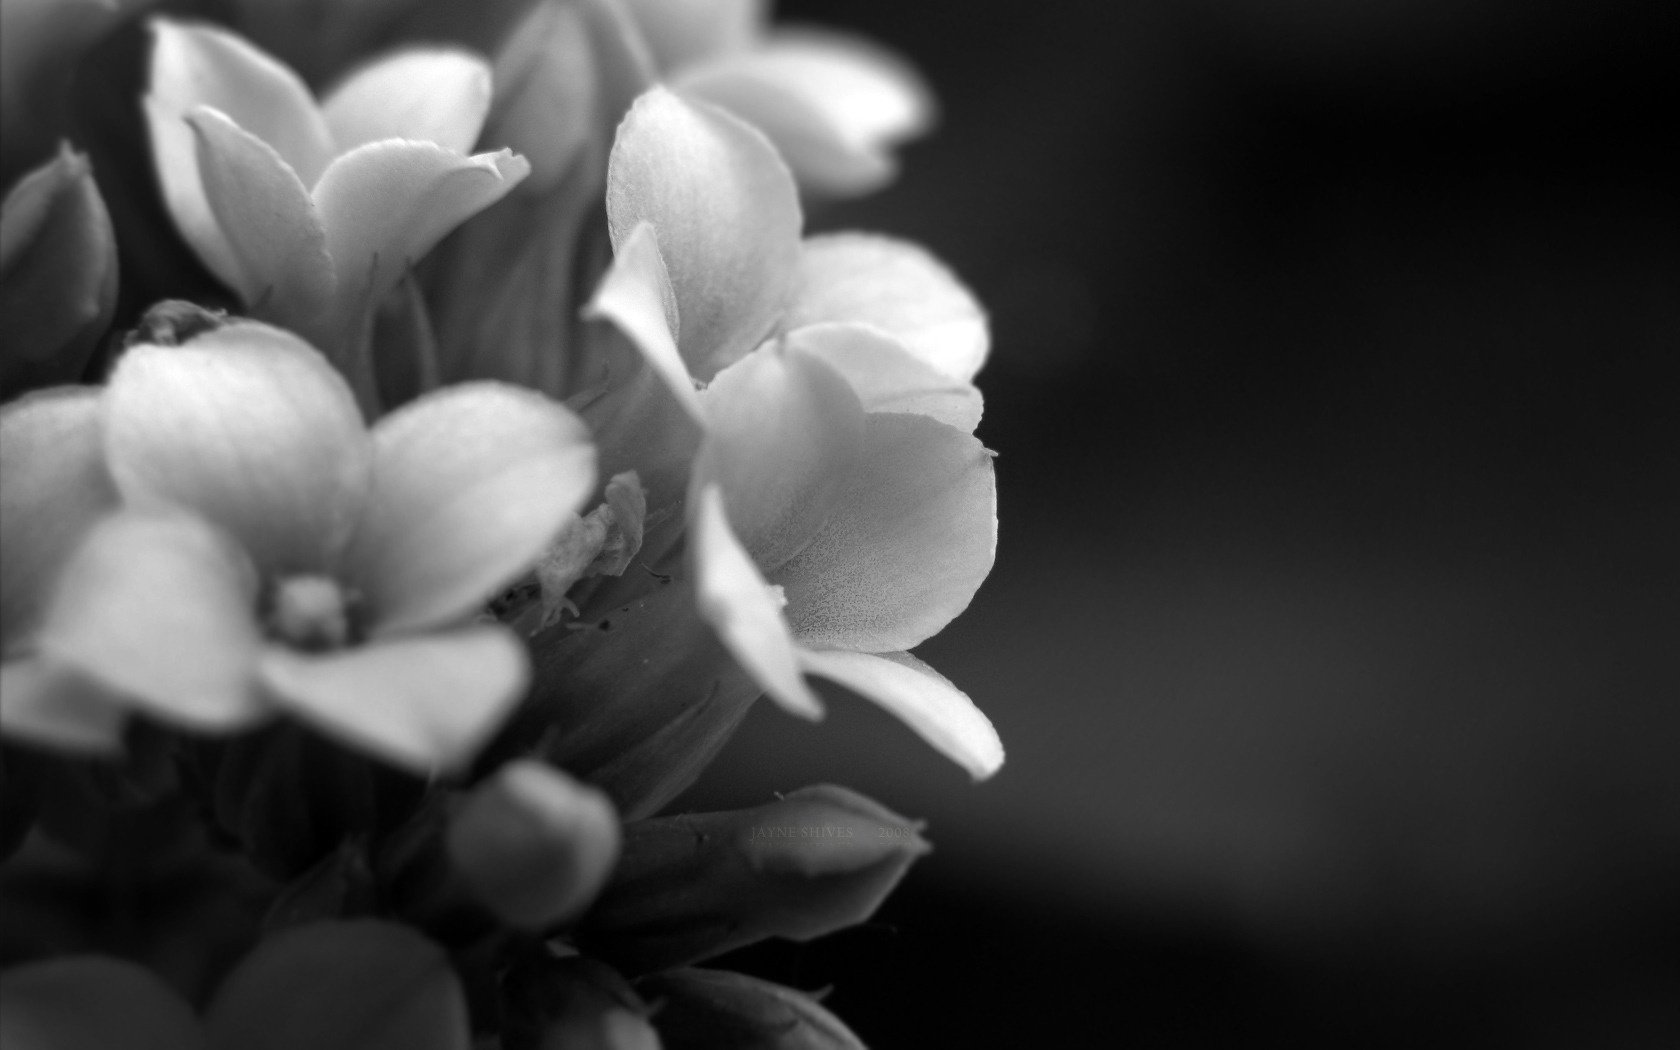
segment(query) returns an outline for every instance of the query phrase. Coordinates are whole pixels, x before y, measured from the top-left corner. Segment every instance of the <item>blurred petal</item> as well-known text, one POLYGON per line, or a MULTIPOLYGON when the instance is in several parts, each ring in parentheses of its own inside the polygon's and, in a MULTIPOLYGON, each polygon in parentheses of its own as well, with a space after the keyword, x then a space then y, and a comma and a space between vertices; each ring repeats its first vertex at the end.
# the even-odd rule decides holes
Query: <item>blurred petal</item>
POLYGON ((343 295, 358 308, 369 308, 394 287, 408 269, 456 226, 502 197, 527 174, 530 165, 507 150, 468 157, 429 142, 388 140, 361 145, 333 161, 312 191, 343 295))
POLYGON ((646 40, 660 70, 670 70, 711 57, 744 51, 758 36, 767 18, 767 0, 625 0, 625 4, 646 40))
POLYGON ((982 416, 982 399, 978 387, 938 370, 909 353, 898 340, 873 327, 861 324, 826 323, 799 328, 785 337, 787 347, 807 352, 827 363, 847 379, 867 412, 894 412, 924 415, 971 434, 982 416))
POLYGON ((369 143, 392 138, 430 142, 462 154, 468 153, 476 142, 488 111, 491 97, 491 73, 484 60, 463 50, 438 48, 401 52, 365 65, 348 76, 323 99, 322 108, 338 152, 369 143))
POLYGON ((343 379, 308 345, 286 332, 264 325, 239 322, 205 334, 180 347, 137 346, 120 357, 107 389, 106 448, 111 471, 124 498, 138 504, 177 504, 193 509, 232 533, 266 572, 324 571, 347 539, 367 485, 371 451, 357 407, 343 379))
POLYGON ((937 259, 917 245, 876 234, 842 233, 813 237, 804 242, 798 290, 782 326, 787 330, 823 322, 864 322, 888 332, 925 363, 960 380, 972 380, 986 358, 990 340, 985 316, 972 294, 937 259))
POLYGON ((651 1018, 668 1046, 681 1047, 688 1032, 725 1033, 718 1046, 753 1047, 762 1050, 866 1050, 862 1041, 811 995, 732 971, 683 968, 664 971, 638 980, 636 988, 646 998, 661 1005, 651 1018))
POLYGON ((198 518, 183 514, 155 515, 126 510, 96 525, 63 571, 38 642, 44 658, 60 661, 112 688, 158 718, 196 729, 227 730, 249 725, 267 710, 251 686, 251 674, 260 639, 254 617, 257 581, 249 563, 225 536, 198 518))
POLYGON ((681 327, 676 340, 691 374, 703 381, 753 349, 768 334, 787 304, 799 255, 800 210, 792 178, 773 148, 757 130, 706 104, 685 101, 658 86, 640 97, 619 129, 609 165, 607 199, 609 225, 614 247, 624 243, 640 223, 651 222, 676 296, 681 327))
POLYGON ((276 705, 345 743, 421 774, 463 766, 497 727, 523 694, 529 678, 527 653, 513 634, 502 627, 485 625, 417 637, 377 641, 350 649, 314 655, 271 646, 261 656, 257 674, 276 705))
POLYGON ((897 652, 870 654, 853 652, 801 650, 800 659, 802 669, 843 684, 900 718, 935 748, 959 764, 978 780, 989 777, 1001 767, 1004 757, 1002 743, 990 720, 966 696, 936 671, 909 653, 897 652))
POLYGON ((215 108, 256 138, 270 145, 306 185, 314 181, 334 153, 328 130, 307 89, 291 71, 236 36, 221 30, 160 19, 153 21, 154 37, 149 92, 143 102, 152 138, 153 158, 168 208, 179 230, 212 272, 232 287, 239 288, 240 269, 214 215, 201 182, 196 142, 184 118, 201 105, 215 108))
POLYGON ((0 1043, 10 1050, 100 1050, 119 1047, 129 1050, 200 1050, 207 1046, 200 1024, 189 1004, 150 970, 131 962, 98 955, 71 955, 9 968, 0 982, 0 1043))
POLYGON ((29 655, 0 664, 0 732, 9 737, 31 741, 41 745, 81 752, 120 753, 127 709, 112 693, 63 665, 29 655))
POLYGON ((382 419, 373 432, 375 451, 371 497, 345 566, 363 588, 376 634, 389 634, 454 620, 468 614, 533 565, 560 528, 566 516, 580 508, 595 484, 595 453, 583 424, 566 408, 538 393, 506 385, 485 382, 452 386, 422 398, 382 419))
POLYGON ((585 308, 585 316, 610 321, 622 331, 671 390, 682 407, 698 421, 703 417, 693 380, 678 350, 674 334, 680 325, 674 293, 657 244, 657 237, 651 224, 641 223, 615 248, 614 259, 590 303, 585 308))
POLYGON ((841 484, 842 495, 822 531, 784 566, 767 574, 772 582, 783 585, 788 599, 787 614, 799 642, 810 647, 879 652, 910 648, 943 628, 965 608, 992 566, 996 539, 996 495, 991 456, 972 436, 919 415, 873 414, 866 417, 865 450, 857 469, 841 484))
POLYGON ((777 595, 760 574, 730 528, 719 487, 710 484, 699 491, 692 524, 694 569, 700 616, 715 628, 726 648, 771 697, 789 711, 812 719, 822 716, 822 706, 799 671, 794 644, 777 595))
POLYGON ((701 396, 707 436, 696 464, 696 484, 718 483, 732 528, 761 571, 772 573, 805 546, 839 508, 845 479, 862 453, 864 418, 858 399, 841 376, 811 355, 767 346, 724 370, 701 396))
POLYGON ((681 71, 672 81, 678 91, 722 106, 764 132, 785 159, 802 187, 836 195, 854 195, 878 188, 893 176, 897 166, 889 151, 897 143, 925 132, 933 121, 932 95, 908 64, 873 44, 840 34, 806 31, 774 35, 764 46, 681 71))
POLYGON ((214 109, 198 108, 185 118, 197 137, 197 158, 204 192, 236 267, 235 289, 252 313, 292 326, 309 321, 329 306, 334 284, 334 273, 321 224, 304 184, 274 149, 214 109))
POLYGON ((46 608, 57 573, 93 524, 117 505, 117 495, 105 466, 98 389, 70 387, 39 392, 0 407, 0 577, 0 651, 8 651, 35 628, 46 608))

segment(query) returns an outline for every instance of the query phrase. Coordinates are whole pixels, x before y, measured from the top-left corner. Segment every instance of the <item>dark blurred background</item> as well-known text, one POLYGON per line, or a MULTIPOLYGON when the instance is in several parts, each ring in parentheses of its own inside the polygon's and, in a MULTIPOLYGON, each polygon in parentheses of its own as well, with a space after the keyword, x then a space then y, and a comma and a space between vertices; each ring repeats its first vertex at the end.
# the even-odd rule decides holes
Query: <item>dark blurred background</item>
POLYGON ((783 0, 783 18, 839 24, 912 56, 944 101, 940 131, 908 151, 902 181, 877 198, 816 213, 811 227, 881 229, 927 243, 989 304, 995 333, 981 436, 1000 453, 1001 545, 996 570, 966 616, 920 650, 993 716, 1011 756, 1000 776, 979 787, 867 703, 837 694, 827 722, 809 727, 762 704, 715 773, 686 800, 693 807, 749 804, 809 782, 843 781, 930 823, 936 848, 871 926, 813 945, 758 948, 741 961, 803 987, 835 985, 829 1002, 875 1047, 1495 1046, 1680 1047, 1680 165, 1676 161, 1680 4, 1604 0, 1057 0, 783 0))

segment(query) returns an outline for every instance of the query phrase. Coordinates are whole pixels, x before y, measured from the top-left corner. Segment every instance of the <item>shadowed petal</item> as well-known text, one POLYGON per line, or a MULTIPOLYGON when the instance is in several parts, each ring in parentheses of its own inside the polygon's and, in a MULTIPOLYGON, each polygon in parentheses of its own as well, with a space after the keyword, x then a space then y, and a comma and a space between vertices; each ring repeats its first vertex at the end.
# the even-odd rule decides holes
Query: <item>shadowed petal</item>
POLYGON ((641 222, 652 223, 676 298, 682 327, 676 340, 691 374, 703 381, 753 349, 770 332, 790 296, 799 253, 800 208, 790 174, 765 137, 736 118, 703 103, 688 102, 657 86, 640 97, 620 127, 609 164, 607 204, 610 231, 615 248, 624 242, 641 222))
POLYGON ((362 586, 376 633, 389 634, 457 619, 469 613, 534 564, 568 514, 578 510, 593 488, 595 453, 583 424, 566 408, 538 393, 502 384, 483 382, 449 387, 415 401, 381 420, 373 432, 375 451, 371 497, 345 566, 362 586))
POLYGON ((322 227, 304 184, 274 149, 215 110, 201 107, 185 118, 197 137, 197 159, 205 195, 233 259, 233 286, 253 314, 293 325, 309 321, 328 307, 334 287, 334 272, 322 227))
POLYGON ((693 559, 700 616, 713 626, 727 649, 770 696, 789 711, 810 718, 821 717, 823 707, 799 671, 794 644, 776 592, 765 582, 729 526, 719 488, 711 484, 698 491, 692 524, 693 559))
POLYGON ((757 38, 767 19, 767 0, 625 0, 625 4, 653 53, 660 70, 673 70, 693 62, 743 51, 757 38))
POLYGON ((802 187, 833 195, 855 195, 879 188, 897 172, 890 147, 926 131, 933 121, 932 95, 906 62, 865 41, 840 34, 808 31, 776 34, 767 43, 744 54, 726 56, 680 72, 672 81, 678 91, 722 106, 764 132, 785 159, 802 187))
POLYGON ((585 316, 609 321, 621 330, 670 389, 680 404, 698 421, 703 417, 693 380, 678 350, 674 337, 680 325, 675 299, 652 225, 642 222, 615 248, 614 259, 590 303, 584 309, 585 316))
POLYGON ((965 608, 992 566, 996 537, 996 496, 991 457, 973 437, 920 415, 873 414, 866 417, 865 451, 856 470, 841 485, 842 495, 820 533, 784 566, 767 574, 771 582, 783 585, 788 599, 787 614, 798 640, 809 647, 878 652, 909 648, 940 630, 965 608))
POLYGON ((112 474, 125 499, 141 505, 176 504, 191 508, 231 532, 267 572, 319 571, 328 567, 348 536, 367 484, 370 448, 358 410, 345 382, 320 355, 289 333, 261 324, 241 323, 220 328, 179 347, 135 346, 119 360, 107 389, 106 450, 112 474))
POLYGON ((931 667, 907 652, 872 654, 841 651, 800 650, 800 662, 804 670, 843 684, 901 719, 939 751, 955 761, 977 779, 989 777, 1001 767, 1004 757, 1002 744, 992 723, 967 696, 931 667))
POLYGON ((120 753, 127 706, 107 690, 61 664, 28 655, 0 665, 0 731, 7 736, 74 751, 120 753))
POLYGON ((362 145, 333 160, 312 192, 348 310, 352 314, 380 300, 435 243, 462 222, 501 198, 529 172, 527 161, 506 151, 466 156, 429 142, 387 140, 362 145))
POLYGON ((251 686, 251 673, 260 641, 254 617, 257 582, 248 562, 226 536, 198 518, 184 514, 159 515, 124 510, 97 525, 64 568, 38 641, 44 659, 60 661, 128 697, 139 707, 164 720, 196 729, 228 730, 249 725, 267 710, 251 686))
POLYGON ((491 100, 491 73, 483 59, 458 49, 412 50, 382 58, 353 72, 324 98, 322 108, 338 152, 342 152, 367 143, 393 138, 427 141, 465 155, 472 149, 483 125, 491 100))
POLYGON ((117 495, 105 466, 98 390, 90 387, 71 387, 39 392, 0 407, 0 556, 0 651, 8 651, 38 625, 58 571, 94 523, 117 505, 117 495))
POLYGON ((25 964, 6 970, 0 992, 0 1039, 9 1050, 98 1050, 120 1047, 130 1050, 205 1050, 208 1044, 191 1006, 153 972, 132 962, 98 955, 69 955, 25 964))
POLYGON ((972 380, 986 358, 990 343, 986 319, 974 296, 936 258, 915 244, 873 234, 842 233, 812 237, 805 242, 800 263, 799 287, 783 324, 785 330, 822 322, 865 322, 899 339, 908 350, 929 365, 962 380, 972 380))
POLYGON ((356 648, 323 654, 306 654, 272 646, 261 655, 258 676, 276 704, 345 743, 420 773, 457 768, 469 760, 522 695, 528 680, 528 659, 520 642, 505 628, 485 625, 418 637, 377 641, 356 648))
POLYGON ((724 370, 701 396, 707 436, 695 466, 695 484, 718 483, 735 532, 760 570, 771 574, 812 540, 838 508, 845 479, 855 466, 863 448, 864 416, 856 395, 840 375, 810 354, 767 346, 724 370))
POLYGON ((977 387, 938 370, 908 352, 898 340, 866 324, 826 323, 799 328, 785 336, 786 346, 811 353, 842 374, 856 391, 865 411, 921 414, 972 434, 982 415, 982 397, 977 387))

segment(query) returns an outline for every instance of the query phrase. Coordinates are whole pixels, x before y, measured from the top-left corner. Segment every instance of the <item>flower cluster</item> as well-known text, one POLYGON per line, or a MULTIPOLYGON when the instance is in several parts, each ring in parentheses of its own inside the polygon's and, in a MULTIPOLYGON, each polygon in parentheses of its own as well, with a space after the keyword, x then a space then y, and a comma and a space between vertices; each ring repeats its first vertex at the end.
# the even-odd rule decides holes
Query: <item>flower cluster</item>
POLYGON ((931 124, 931 98, 906 65, 874 46, 834 32, 776 30, 754 0, 215 1, 184 15, 143 0, 0 0, 5 46, 0 385, 0 729, 4 734, 1 1028, 21 1045, 240 1047, 858 1046, 857 1038, 807 994, 695 963, 770 936, 806 940, 865 919, 927 848, 918 825, 843 787, 812 786, 748 811, 665 816, 761 696, 802 718, 822 715, 815 677, 874 701, 978 779, 1002 765, 999 737, 967 696, 910 652, 964 610, 991 567, 997 532, 992 455, 974 438, 989 333, 979 304, 946 268, 920 247, 875 233, 803 234, 805 206, 889 182, 895 145, 931 124))

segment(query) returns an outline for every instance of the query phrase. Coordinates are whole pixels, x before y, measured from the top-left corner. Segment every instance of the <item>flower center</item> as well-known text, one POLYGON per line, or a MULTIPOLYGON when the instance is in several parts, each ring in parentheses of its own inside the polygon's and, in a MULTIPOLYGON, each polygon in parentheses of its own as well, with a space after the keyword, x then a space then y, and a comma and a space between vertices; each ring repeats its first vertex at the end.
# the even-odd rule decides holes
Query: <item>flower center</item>
POLYGON ((274 584, 267 620, 270 633, 294 647, 309 651, 317 651, 341 648, 351 641, 351 608, 354 596, 346 592, 337 581, 329 577, 316 575, 301 575, 281 579, 274 584))

